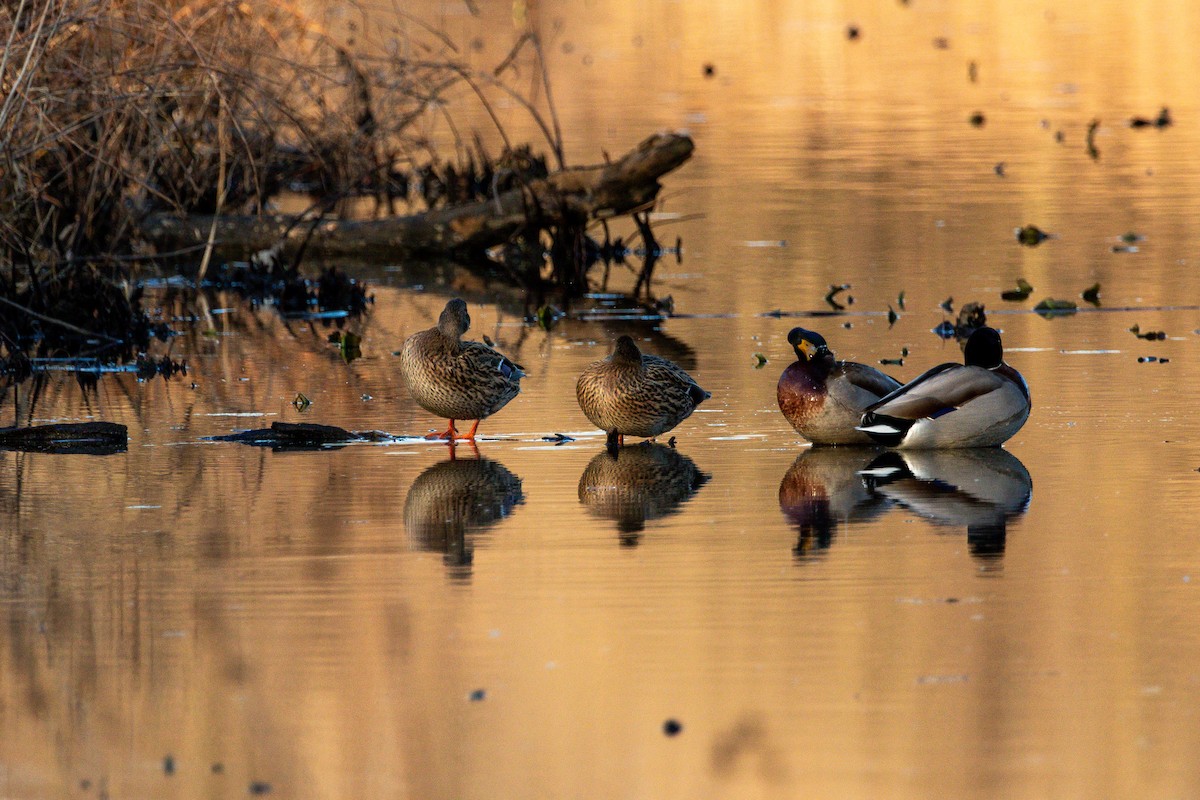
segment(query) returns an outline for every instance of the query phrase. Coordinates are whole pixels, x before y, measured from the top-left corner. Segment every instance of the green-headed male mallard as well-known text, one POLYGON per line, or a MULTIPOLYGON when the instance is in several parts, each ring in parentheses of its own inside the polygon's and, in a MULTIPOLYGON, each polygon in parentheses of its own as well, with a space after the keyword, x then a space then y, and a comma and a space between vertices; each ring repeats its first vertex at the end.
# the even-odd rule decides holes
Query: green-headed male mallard
POLYGON ((964 364, 947 363, 937 366, 865 409, 859 429, 881 444, 891 447, 917 449, 979 447, 998 446, 1015 434, 1027 420, 1031 409, 1030 392, 1023 377, 1003 361, 1003 349, 1000 333, 989 327, 980 327, 971 334, 964 346, 964 364))
POLYGON ((498 411, 520 392, 519 380, 525 375, 521 367, 485 344, 461 339, 471 325, 466 303, 457 297, 447 303, 439 318, 437 326, 414 334, 405 341, 400 356, 400 373, 415 401, 430 413, 449 420, 448 430, 425 437, 433 438, 474 440, 480 421, 498 411), (459 436, 455 426, 455 420, 476 420, 465 437, 459 436))
POLYGON ((867 433, 855 429, 860 423, 864 409, 901 386, 898 381, 872 367, 859 363, 836 360, 823 337, 817 333, 798 327, 789 331, 788 340, 794 349, 797 359, 782 372, 777 387, 777 402, 786 419, 801 436, 818 445, 873 444, 867 433))
POLYGON ((587 366, 577 381, 577 398, 580 407, 589 420, 607 433, 609 446, 614 447, 625 435, 653 438, 672 429, 691 414, 697 406, 712 395, 700 387, 683 369, 667 359, 641 352, 630 336, 618 337, 611 356, 587 366))

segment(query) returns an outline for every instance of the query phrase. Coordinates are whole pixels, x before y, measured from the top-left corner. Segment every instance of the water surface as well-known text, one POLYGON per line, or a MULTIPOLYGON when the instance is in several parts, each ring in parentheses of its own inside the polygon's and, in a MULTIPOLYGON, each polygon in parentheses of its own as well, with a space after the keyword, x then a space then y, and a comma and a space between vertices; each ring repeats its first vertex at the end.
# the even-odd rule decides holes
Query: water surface
MULTIPOLYGON (((660 228, 684 240, 683 262, 661 264, 655 294, 672 295, 679 317, 660 322, 564 322, 549 332, 520 325, 520 303, 475 278, 415 283, 404 264, 363 273, 377 284, 359 362, 343 364, 321 323, 288 322, 224 296, 210 298, 211 317, 173 343, 190 374, 169 382, 108 376, 86 397, 70 377, 51 383, 33 404, 22 394, 22 421, 106 419, 130 426, 129 452, 103 457, 0 453, 0 616, 0 794, 7 796, 236 796, 261 781, 278 797, 1183 797, 1199 792, 1200 574, 1195 522, 1200 506, 1200 459, 1193 399, 1200 391, 1200 293, 1194 268, 1200 175, 1195 10, 1174 4, 914 3, 693 5, 543 2, 532 17, 550 40, 557 101, 574 162, 620 153, 657 128, 688 128, 698 143, 694 160, 666 181, 664 212, 704 215, 660 228), (840 356, 873 363, 910 352, 894 375, 905 380, 959 352, 933 335, 946 298, 983 301, 1033 392, 1034 415, 1002 452, 907 455, 807 448, 774 407, 775 380, 790 358, 785 334, 798 322, 822 331, 840 356), (529 370, 522 395, 483 426, 478 450, 411 441, 292 453, 204 439, 282 419, 420 435, 438 426, 399 385, 394 353, 407 335, 430 325, 452 292, 472 298, 473 336, 488 335, 529 370), (613 461, 574 403, 574 379, 621 332, 684 365, 714 397, 677 429, 675 445, 637 446, 613 461), (1039 298, 1073 298, 1098 280, 1104 308, 1048 320, 1027 312, 1039 298), (818 311, 830 283, 852 284, 845 316, 777 318, 764 313, 818 311), (1168 104, 1177 122, 1166 130, 1131 130, 1124 122, 1168 104), (1057 235, 1034 250, 1017 245, 1012 229, 1031 222, 1057 235), (1020 276, 1037 288, 1024 305, 999 300, 1020 276), (1100 159, 1087 155, 1083 135, 1096 117, 1100 159), (1137 252, 1112 252, 1127 231, 1142 235, 1137 252), (1163 342, 1136 339, 1132 325, 1169 333, 1163 342), (303 415, 291 403, 298 392, 314 401, 303 415)), ((455 31, 489 30, 483 54, 499 58, 514 37, 510 5, 472 15, 454 5, 439 9, 455 31)))

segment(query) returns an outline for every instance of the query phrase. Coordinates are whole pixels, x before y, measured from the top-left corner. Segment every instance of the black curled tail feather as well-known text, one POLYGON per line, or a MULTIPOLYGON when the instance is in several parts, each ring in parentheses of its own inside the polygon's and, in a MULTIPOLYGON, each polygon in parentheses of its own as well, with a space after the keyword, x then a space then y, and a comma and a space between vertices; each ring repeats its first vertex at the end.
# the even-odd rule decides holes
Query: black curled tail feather
POLYGON ((858 429, 867 434, 873 441, 888 447, 899 446, 916 420, 905 419, 877 413, 878 412, 867 411, 863 415, 858 429))

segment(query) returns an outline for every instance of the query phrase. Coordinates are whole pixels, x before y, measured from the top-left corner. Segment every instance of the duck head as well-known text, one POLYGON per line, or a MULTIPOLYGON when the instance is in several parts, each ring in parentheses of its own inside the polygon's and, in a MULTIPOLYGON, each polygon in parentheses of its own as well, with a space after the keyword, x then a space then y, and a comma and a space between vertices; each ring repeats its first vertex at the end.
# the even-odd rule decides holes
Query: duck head
POLYGON ((613 363, 630 364, 641 364, 642 358, 641 352, 631 337, 627 335, 622 335, 616 341, 611 359, 613 363))
POLYGON ((457 340, 470 328, 470 319, 466 302, 459 298, 453 298, 446 305, 439 318, 438 329, 446 337, 457 340))
POLYGON ((989 327, 982 327, 975 330, 967 340, 964 346, 964 363, 969 366, 976 366, 991 370, 1000 366, 1003 362, 1003 349, 1001 337, 998 331, 989 327))
POLYGON ((788 341, 794 349, 798 362, 818 362, 826 360, 833 361, 833 355, 824 338, 818 333, 797 327, 791 330, 788 335, 788 341))

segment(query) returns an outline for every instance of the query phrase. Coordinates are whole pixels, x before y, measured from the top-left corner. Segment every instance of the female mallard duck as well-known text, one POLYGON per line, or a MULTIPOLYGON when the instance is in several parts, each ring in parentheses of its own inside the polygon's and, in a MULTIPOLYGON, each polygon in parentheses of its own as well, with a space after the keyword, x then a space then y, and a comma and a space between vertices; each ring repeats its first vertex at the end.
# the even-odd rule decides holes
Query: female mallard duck
POLYGON ((480 421, 498 411, 520 392, 519 380, 525 376, 522 368, 485 344, 460 339, 469 328, 470 320, 466 303, 457 297, 447 302, 436 327, 416 333, 405 340, 400 356, 400 373, 415 401, 426 410, 449 421, 448 430, 425 437, 453 440, 459 437, 474 441, 480 421), (476 420, 465 437, 458 436, 455 420, 476 420))
POLYGON ((780 377, 777 388, 777 402, 786 419, 801 436, 818 445, 873 444, 872 438, 857 429, 865 408, 901 386, 899 382, 872 367, 855 362, 837 361, 820 334, 798 327, 789 332, 788 341, 794 348, 797 360, 786 368, 780 377))
POLYGON ((964 347, 964 364, 948 363, 934 367, 910 383, 893 392, 866 409, 859 429, 879 443, 892 447, 918 449, 998 446, 1015 434, 1024 424, 1030 413, 1031 401, 1028 386, 1021 375, 1003 361, 1003 349, 1000 334, 992 328, 982 326, 971 334, 964 347))
POLYGON ((691 414, 697 406, 712 395, 700 387, 684 370, 668 360, 654 355, 642 354, 630 336, 621 336, 617 340, 612 354, 607 358, 589 365, 580 376, 577 383, 577 397, 580 408, 592 423, 607 433, 609 446, 614 447, 627 435, 652 438, 672 429, 691 414))

